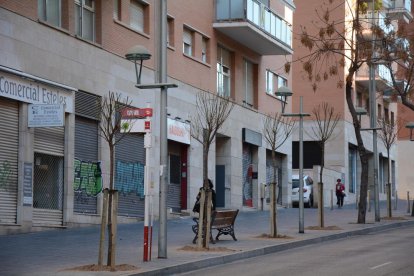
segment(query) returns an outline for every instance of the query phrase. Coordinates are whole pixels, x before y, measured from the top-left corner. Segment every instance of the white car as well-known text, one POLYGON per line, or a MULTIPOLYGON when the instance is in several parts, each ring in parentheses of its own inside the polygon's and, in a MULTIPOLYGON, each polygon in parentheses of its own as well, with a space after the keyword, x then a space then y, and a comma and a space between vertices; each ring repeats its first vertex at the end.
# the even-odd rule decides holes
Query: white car
MULTIPOLYGON (((303 198, 304 206, 309 208, 313 206, 313 182, 312 178, 306 175, 304 176, 303 187, 303 198)), ((292 205, 299 205, 299 184, 300 186, 299 179, 299 175, 292 175, 292 198, 291 196, 292 201, 292 205)))

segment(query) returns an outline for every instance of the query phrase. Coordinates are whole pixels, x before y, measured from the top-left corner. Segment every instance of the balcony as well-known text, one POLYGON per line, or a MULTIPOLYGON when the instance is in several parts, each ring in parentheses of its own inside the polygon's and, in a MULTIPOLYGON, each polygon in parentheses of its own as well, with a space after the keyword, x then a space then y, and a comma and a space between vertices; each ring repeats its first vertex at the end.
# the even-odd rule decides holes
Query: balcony
MULTIPOLYGON (((388 69, 385 65, 381 64, 380 64, 376 66, 375 71, 375 80, 376 90, 379 91, 383 91, 389 89, 393 87, 392 82, 391 75, 388 69)), ((369 88, 369 66, 365 64, 357 71, 356 77, 355 79, 357 83, 367 89, 369 88)))
POLYGON ((405 20, 408 24, 409 21, 413 19, 413 15, 411 11, 411 0, 389 0, 390 4, 388 5, 387 12, 389 17, 393 19, 401 19, 405 20))
POLYGON ((372 34, 372 26, 377 26, 383 30, 384 34, 388 34, 392 31, 394 31, 394 26, 391 24, 387 26, 385 22, 386 16, 384 11, 379 11, 375 12, 369 11, 368 12, 364 14, 360 14, 359 19, 360 17, 360 22, 362 29, 362 34, 363 38, 367 40, 371 40, 373 39, 372 34))
POLYGON ((243 45, 262 55, 289 55, 293 53, 292 44, 292 27, 289 23, 267 7, 261 3, 255 0, 216 0, 216 21, 212 24, 215 29, 243 45))

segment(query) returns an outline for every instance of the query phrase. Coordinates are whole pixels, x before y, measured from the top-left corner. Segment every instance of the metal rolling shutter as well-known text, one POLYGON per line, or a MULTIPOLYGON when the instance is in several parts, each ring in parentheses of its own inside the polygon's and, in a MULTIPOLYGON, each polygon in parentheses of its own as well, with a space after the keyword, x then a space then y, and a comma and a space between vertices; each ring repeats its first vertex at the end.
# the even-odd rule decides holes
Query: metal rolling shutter
POLYGON ((173 212, 181 212, 181 158, 179 155, 175 155, 169 154, 169 178, 168 191, 167 206, 172 209, 173 212))
POLYGON ((118 214, 121 216, 136 217, 144 217, 143 174, 143 170, 145 162, 144 135, 140 134, 131 133, 125 135, 123 139, 115 146, 115 187, 119 192, 119 197, 118 214))
POLYGON ((18 173, 18 157, 19 125, 18 127, 19 115, 18 102, 5 99, 0 97, 0 224, 15 224, 16 222, 17 209, 18 173))
POLYGON ((33 226, 61 226, 63 222, 63 175, 64 141, 65 127, 42 127, 34 129, 34 149, 35 153, 34 176, 34 183, 33 226), (46 159, 48 171, 38 167, 37 158, 42 161, 41 167, 46 159), (44 192, 47 190, 52 191, 49 195, 44 192))
POLYGON ((34 135, 34 150, 37 152, 53 155, 60 156, 64 156, 64 135, 65 127, 39 127, 35 128, 34 135))
POLYGON ((77 91, 75 95, 75 112, 76 116, 75 121, 75 169, 74 192, 75 196, 74 201, 74 212, 79 213, 97 213, 97 194, 101 193, 102 182, 99 187, 96 187, 98 181, 95 176, 95 172, 98 160, 98 142, 99 120, 101 108, 101 97, 97 95, 92 94, 82 91, 77 91))
POLYGON ((79 213, 88 213, 97 214, 97 194, 91 194, 90 191, 99 191, 95 188, 90 189, 89 185, 100 185, 100 183, 96 183, 95 173, 96 165, 98 161, 98 126, 97 121, 76 116, 75 121, 75 182, 79 181, 78 185, 74 185, 74 212, 79 213))

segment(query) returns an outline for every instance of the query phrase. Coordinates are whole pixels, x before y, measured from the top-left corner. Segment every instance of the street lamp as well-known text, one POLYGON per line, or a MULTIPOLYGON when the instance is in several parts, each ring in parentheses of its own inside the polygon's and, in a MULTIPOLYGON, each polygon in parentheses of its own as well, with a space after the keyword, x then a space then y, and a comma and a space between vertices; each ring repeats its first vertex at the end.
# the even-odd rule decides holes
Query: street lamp
POLYGON ((282 108, 282 113, 284 113, 285 107, 287 103, 287 97, 292 96, 293 94, 291 90, 287 87, 286 86, 283 86, 279 87, 276 93, 276 96, 280 97, 282 108))
POLYGON ((303 117, 311 115, 307 113, 303 113, 303 96, 300 96, 300 108, 299 113, 284 113, 284 109, 286 104, 286 100, 287 96, 291 96, 293 95, 292 91, 288 87, 282 86, 276 91, 275 95, 277 96, 284 97, 284 100, 282 102, 282 116, 289 117, 299 117, 299 176, 299 233, 304 233, 304 213, 303 190, 304 185, 303 180, 303 117))
MULTIPOLYGON (((166 62, 161 62, 162 65, 159 71, 161 82, 152 84, 141 84, 141 79, 140 81, 143 60, 148 60, 151 56, 146 48, 142 46, 135 46, 130 49, 126 55, 127 59, 134 62, 136 71, 137 81, 136 87, 140 89, 152 89, 159 88, 161 89, 160 102, 160 162, 159 197, 159 222, 158 245, 158 258, 167 258, 167 194, 168 176, 167 172, 168 150, 167 125, 167 94, 168 88, 172 88, 179 87, 175 84, 165 82, 166 78, 166 62), (138 72, 137 62, 141 63, 138 72)), ((166 61, 166 47, 160 47, 160 59, 166 61)), ((165 28, 160 28, 162 29, 161 33, 165 33, 165 28)))
POLYGON ((410 130, 410 141, 414 141, 413 132, 414 126, 414 122, 408 122, 405 127, 410 130))

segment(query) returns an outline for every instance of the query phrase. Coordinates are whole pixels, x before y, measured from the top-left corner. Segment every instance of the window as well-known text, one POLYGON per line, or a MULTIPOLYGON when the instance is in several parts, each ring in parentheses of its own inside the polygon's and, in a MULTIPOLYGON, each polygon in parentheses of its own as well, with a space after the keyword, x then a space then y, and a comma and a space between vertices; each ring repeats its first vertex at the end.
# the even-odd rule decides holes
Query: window
POLYGON ((384 108, 384 118, 387 123, 389 123, 389 118, 390 120, 389 116, 389 112, 388 108, 384 108))
POLYGON ((279 87, 283 86, 287 86, 287 79, 284 79, 286 78, 280 76, 269 70, 267 70, 266 73, 266 93, 273 95, 275 95, 275 93, 279 87))
POLYGON ((217 50, 217 93, 222 96, 225 97, 230 97, 230 86, 231 68, 230 63, 231 65, 231 53, 227 50, 219 46, 217 50))
POLYGON ((113 18, 117 20, 120 20, 119 11, 119 2, 120 4, 119 0, 113 0, 113 18))
POLYGON ((145 19, 144 21, 145 11, 145 6, 141 2, 135 1, 131 1, 130 6, 130 27, 140 32, 144 32, 144 27, 145 19))
POLYGON ((187 55, 192 56, 193 52, 193 32, 187 28, 184 28, 183 33, 183 53, 187 55))
POLYGON ((61 27, 61 1, 59 0, 38 0, 38 16, 41 20, 45 21, 50 24, 59 27, 61 27))
POLYGON ((173 47, 174 47, 174 18, 168 17, 167 20, 167 45, 173 47))
POLYGON ((246 60, 244 60, 244 93, 245 95, 244 104, 250 107, 254 106, 254 64, 246 60))
POLYGON ((95 8, 93 0, 75 0, 75 22, 76 34, 81 37, 87 39, 91 41, 95 41, 95 8))
POLYGON ((201 58, 204 63, 207 63, 208 62, 207 57, 208 39, 208 38, 203 37, 202 40, 202 49, 201 58))
POLYGON ((394 126, 395 125, 394 112, 391 111, 391 119, 390 117, 391 121, 391 125, 394 126))
POLYGON ((382 108, 381 104, 378 104, 378 108, 377 106, 378 110, 377 118, 382 118, 382 108))

